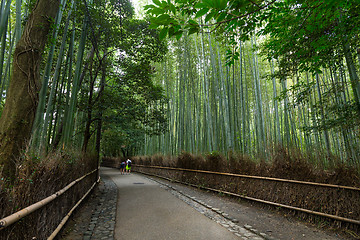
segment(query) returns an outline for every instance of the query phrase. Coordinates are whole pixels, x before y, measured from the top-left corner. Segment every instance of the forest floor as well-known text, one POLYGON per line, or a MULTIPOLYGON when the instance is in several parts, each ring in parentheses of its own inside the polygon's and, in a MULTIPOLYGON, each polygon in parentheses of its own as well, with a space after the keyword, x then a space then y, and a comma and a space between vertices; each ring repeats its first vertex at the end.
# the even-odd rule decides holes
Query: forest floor
MULTIPOLYGON (((235 224, 242 227, 245 226, 259 233, 264 233, 272 239, 285 240, 302 240, 319 239, 323 240, 352 239, 338 231, 327 228, 324 228, 324 224, 319 223, 318 226, 299 220, 280 211, 268 209, 264 208, 257 204, 253 204, 249 202, 223 196, 209 192, 159 179, 150 178, 154 180, 167 191, 181 193, 181 195, 191 196, 196 200, 220 210, 231 218, 239 222, 235 224), (170 186, 170 189, 165 186, 170 186)), ((78 240, 83 239, 84 232, 90 223, 92 214, 99 201, 99 199, 103 193, 98 187, 94 192, 76 213, 64 229, 62 239, 69 240, 78 240)), ((175 196, 180 194, 173 193, 175 196)))

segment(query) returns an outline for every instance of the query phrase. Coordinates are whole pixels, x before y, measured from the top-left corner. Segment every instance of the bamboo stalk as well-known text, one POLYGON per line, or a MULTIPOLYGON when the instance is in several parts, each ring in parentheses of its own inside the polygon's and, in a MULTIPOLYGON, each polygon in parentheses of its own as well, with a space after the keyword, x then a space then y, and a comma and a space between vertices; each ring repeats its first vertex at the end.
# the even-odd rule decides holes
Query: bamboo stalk
MULTIPOLYGON (((4 35, 0 37, 1 41, 0 50, 0 86, 3 78, 4 79, 5 79, 5 75, 4 74, 4 78, 2 77, 3 73, 3 68, 5 56, 6 49, 6 45, 7 29, 7 24, 5 24, 5 28, 4 35)), ((1 94, 2 96, 2 92, 1 90, 1 94)))
MULTIPOLYGON (((49 122, 49 120, 53 114, 52 114, 54 106, 53 99, 55 94, 55 90, 59 79, 61 67, 64 56, 65 47, 67 36, 70 20, 72 16, 72 12, 74 4, 74 0, 72 0, 70 9, 68 13, 68 17, 66 22, 65 24, 64 31, 59 52, 52 83, 45 114, 45 120, 44 118, 42 127, 39 148, 40 146, 40 152, 47 149, 48 142, 46 141, 47 139, 47 133, 49 122)), ((66 2, 62 2, 63 6, 60 12, 59 13, 59 18, 61 18, 64 7, 66 2)), ((51 120, 50 123, 51 125, 51 120)))
POLYGON ((15 42, 18 42, 20 40, 22 32, 21 29, 21 19, 22 21, 21 13, 21 9, 22 1, 20 0, 16 0, 16 21, 15 25, 16 31, 15 42))
POLYGON ((6 6, 2 1, 2 6, 0 18, 0 38, 6 31, 6 26, 8 21, 8 17, 10 13, 11 0, 9 0, 6 2, 6 6))
MULTIPOLYGON (((48 55, 45 68, 43 75, 41 87, 39 94, 39 102, 37 108, 33 126, 32 129, 32 137, 31 142, 32 148, 36 151, 40 153, 42 133, 42 125, 44 124, 44 120, 43 116, 45 109, 49 82, 52 65, 56 44, 54 41, 51 45, 48 55)), ((61 0, 61 6, 56 16, 55 23, 55 28, 53 29, 52 38, 56 40, 59 30, 64 8, 65 6, 66 0, 61 0)))
MULTIPOLYGON (((71 92, 71 96, 69 101, 69 105, 67 110, 66 119, 64 119, 64 123, 65 129, 64 127, 63 142, 65 144, 70 144, 71 134, 74 128, 74 124, 75 108, 78 94, 80 86, 81 71, 83 64, 83 57, 86 43, 86 39, 88 31, 88 16, 86 15, 84 19, 80 40, 77 52, 77 57, 75 69, 75 73, 73 79, 73 86, 71 92)), ((93 55, 93 51, 92 49, 88 55, 89 60, 93 55)))

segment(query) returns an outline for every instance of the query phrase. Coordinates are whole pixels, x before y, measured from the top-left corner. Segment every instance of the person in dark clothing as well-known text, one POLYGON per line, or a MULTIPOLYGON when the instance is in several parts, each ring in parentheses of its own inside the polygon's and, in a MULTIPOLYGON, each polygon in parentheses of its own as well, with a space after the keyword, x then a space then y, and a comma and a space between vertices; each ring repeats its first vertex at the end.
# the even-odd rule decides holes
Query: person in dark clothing
POLYGON ((121 174, 124 174, 125 172, 125 165, 126 165, 124 161, 122 162, 121 162, 120 166, 120 170, 121 174))

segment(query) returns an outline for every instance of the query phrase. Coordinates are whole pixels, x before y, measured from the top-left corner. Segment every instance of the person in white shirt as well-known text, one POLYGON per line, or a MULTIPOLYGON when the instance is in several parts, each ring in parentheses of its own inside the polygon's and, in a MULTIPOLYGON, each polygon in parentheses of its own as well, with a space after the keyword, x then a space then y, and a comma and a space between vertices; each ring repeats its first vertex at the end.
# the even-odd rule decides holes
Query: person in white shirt
POLYGON ((131 171, 131 163, 132 163, 130 159, 127 159, 126 164, 126 171, 129 175, 131 171))

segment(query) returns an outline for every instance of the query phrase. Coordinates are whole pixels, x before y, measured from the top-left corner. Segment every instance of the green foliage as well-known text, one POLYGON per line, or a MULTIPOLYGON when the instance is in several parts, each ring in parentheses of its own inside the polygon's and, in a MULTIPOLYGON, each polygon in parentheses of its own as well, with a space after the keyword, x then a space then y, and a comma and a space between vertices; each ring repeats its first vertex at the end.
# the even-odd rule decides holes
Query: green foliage
MULTIPOLYGON (((221 34, 226 33, 228 40, 236 36, 243 40, 248 40, 250 35, 257 28, 261 28, 260 35, 270 36, 263 48, 269 59, 279 59, 283 74, 299 71, 320 72, 321 67, 326 67, 330 65, 329 56, 336 54, 342 54, 342 45, 344 41, 351 41, 356 46, 358 41, 360 18, 358 14, 360 7, 358 1, 354 0, 350 1, 297 0, 283 1, 231 1, 213 0, 193 1, 175 0, 166 2, 155 1, 153 5, 149 5, 145 7, 150 18, 152 28, 161 28, 161 38, 175 36, 178 40, 184 31, 190 34, 204 30, 221 34)), ((227 63, 233 64, 236 57, 229 54, 227 63)), ((237 45, 233 40, 232 45, 237 45)))
MULTIPOLYGON (((342 1, 304 0, 274 1, 237 1, 203 0, 192 1, 188 0, 175 0, 167 2, 159 1, 146 7, 153 28, 161 28, 161 38, 175 36, 179 39, 184 31, 189 34, 205 31, 214 32, 222 38, 229 47, 225 58, 227 65, 233 65, 239 58, 238 42, 248 40, 250 36, 257 31, 257 35, 265 39, 260 48, 263 54, 270 62, 273 58, 278 60, 278 68, 274 76, 282 80, 302 73, 321 74, 324 69, 342 65, 341 61, 346 57, 346 51, 352 50, 352 57, 356 57, 354 50, 359 46, 360 22, 360 4, 358 0, 342 1), (351 50, 346 49, 347 44, 351 50)), ((334 128, 341 125, 356 126, 359 121, 355 119, 359 112, 359 79, 354 73, 350 73, 351 82, 354 93, 354 101, 338 102, 333 103, 329 96, 338 98, 335 87, 330 95, 325 91, 324 96, 319 96, 326 102, 332 102, 323 109, 318 103, 313 106, 320 112, 326 111, 327 120, 323 119, 307 129, 316 129, 320 130, 334 128), (328 117, 332 114, 338 117, 328 117)), ((300 82, 285 90, 276 100, 283 100, 289 96, 292 103, 292 107, 309 102, 314 83, 300 82)), ((347 62, 348 69, 351 64, 347 62)))
POLYGON ((259 34, 270 36, 265 43, 263 47, 269 59, 273 58, 280 60, 280 67, 282 74, 292 74, 299 71, 304 72, 309 71, 315 73, 321 73, 321 68, 331 66, 342 56, 344 56, 343 49, 344 42, 349 41, 356 45, 360 40, 355 38, 359 33, 358 25, 360 21, 359 13, 360 4, 356 1, 305 1, 293 0, 276 4, 263 15, 263 19, 266 20, 265 26, 259 34))
POLYGON ((228 32, 232 32, 237 31, 238 28, 242 28, 244 34, 249 32, 260 24, 256 21, 250 21, 253 19, 257 20, 257 13, 260 10, 265 9, 274 2, 264 1, 243 1, 208 0, 199 1, 181 0, 177 0, 173 1, 154 1, 154 4, 144 6, 150 18, 152 28, 163 28, 162 36, 167 31, 169 37, 175 36, 178 40, 184 31, 190 34, 197 33, 203 30, 210 31, 216 31, 220 27, 224 29, 228 32))
POLYGON ((155 85, 152 81, 154 70, 152 66, 153 62, 161 61, 167 50, 166 45, 159 38, 159 32, 149 28, 149 24, 145 21, 132 19, 133 9, 128 1, 124 2, 112 1, 113 5, 109 6, 102 2, 98 2, 89 9, 91 22, 90 47, 95 47, 95 57, 90 61, 89 78, 84 78, 85 84, 81 84, 81 91, 87 94, 80 95, 79 110, 91 115, 90 124, 90 133, 94 133, 97 127, 97 121, 102 118, 102 131, 101 150, 103 155, 110 156, 117 156, 121 154, 134 154, 138 147, 143 141, 145 133, 150 134, 159 134, 166 128, 165 109, 165 99, 162 87, 155 85), (106 66, 105 77, 105 87, 101 91, 100 82, 100 70, 106 66), (90 102, 90 91, 95 91, 90 102), (95 88, 91 89, 91 82, 95 83, 95 88))

